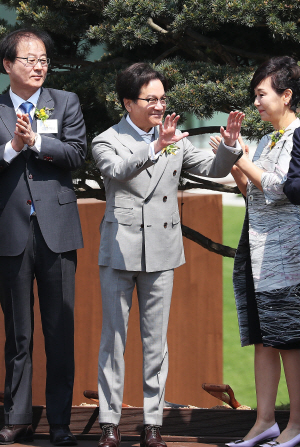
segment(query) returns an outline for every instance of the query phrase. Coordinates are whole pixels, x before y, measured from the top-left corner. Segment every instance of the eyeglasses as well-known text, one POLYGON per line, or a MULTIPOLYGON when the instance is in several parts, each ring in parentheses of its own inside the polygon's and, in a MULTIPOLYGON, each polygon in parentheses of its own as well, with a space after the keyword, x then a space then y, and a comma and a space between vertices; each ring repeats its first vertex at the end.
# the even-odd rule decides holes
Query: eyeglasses
POLYGON ((148 105, 152 106, 156 106, 158 103, 159 101, 162 106, 168 105, 167 104, 168 100, 167 97, 163 97, 159 99, 157 98, 136 98, 139 100, 143 100, 148 102, 148 105))
POLYGON ((35 66, 39 61, 42 67, 46 66, 50 64, 50 59, 48 58, 44 58, 26 57, 16 57, 16 59, 21 59, 26 60, 27 64, 30 66, 35 66))

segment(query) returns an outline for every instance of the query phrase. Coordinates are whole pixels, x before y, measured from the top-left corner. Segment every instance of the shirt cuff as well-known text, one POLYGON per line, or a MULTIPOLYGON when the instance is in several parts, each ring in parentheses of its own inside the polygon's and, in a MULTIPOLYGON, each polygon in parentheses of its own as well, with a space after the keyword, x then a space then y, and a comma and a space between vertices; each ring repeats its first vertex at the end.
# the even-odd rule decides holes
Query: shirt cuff
MULTIPOLYGON (((12 146, 11 143, 11 141, 8 141, 5 146, 4 153, 3 157, 6 162, 9 163, 17 156, 19 155, 21 151, 19 152, 15 151, 12 146)), ((24 145, 22 150, 24 149, 25 145, 24 145)))
POLYGON ((41 149, 41 135, 37 133, 35 135, 35 141, 33 146, 30 146, 30 149, 37 153, 40 153, 41 149))
POLYGON ((153 161, 157 160, 161 152, 160 150, 158 153, 155 153, 154 148, 154 142, 151 142, 149 146, 149 152, 148 154, 150 159, 153 161))
POLYGON ((235 145, 234 147, 230 146, 228 146, 224 143, 224 139, 222 139, 223 144, 225 148, 234 154, 239 155, 241 150, 242 149, 240 144, 238 140, 236 140, 235 145))

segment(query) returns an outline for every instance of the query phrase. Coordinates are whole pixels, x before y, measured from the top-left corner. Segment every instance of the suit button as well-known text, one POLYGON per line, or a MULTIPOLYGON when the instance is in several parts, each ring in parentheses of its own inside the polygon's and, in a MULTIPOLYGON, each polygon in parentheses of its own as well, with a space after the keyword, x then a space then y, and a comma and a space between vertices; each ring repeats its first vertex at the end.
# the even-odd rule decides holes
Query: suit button
POLYGON ((177 172, 177 170, 174 170, 173 172, 173 176, 176 176, 177 172))
POLYGON ((32 201, 31 200, 27 200, 27 205, 31 205, 32 203, 32 201))
POLYGON ((164 224, 164 228, 167 228, 168 225, 166 221, 164 224))
POLYGON ((142 224, 141 223, 140 228, 144 228, 144 224, 142 224))
POLYGON ((31 175, 30 173, 28 176, 29 179, 32 179, 33 177, 32 173, 31 175))
POLYGON ((163 202, 166 202, 167 200, 167 196, 164 196, 163 198, 163 202))

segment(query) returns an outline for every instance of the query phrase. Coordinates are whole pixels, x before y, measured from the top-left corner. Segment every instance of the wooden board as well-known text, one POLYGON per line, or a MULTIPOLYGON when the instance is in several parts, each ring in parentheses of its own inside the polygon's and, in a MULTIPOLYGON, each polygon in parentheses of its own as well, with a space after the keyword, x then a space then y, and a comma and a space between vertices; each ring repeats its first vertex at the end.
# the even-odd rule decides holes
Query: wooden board
MULTIPOLYGON (((187 408, 173 409, 164 409, 164 415, 163 426, 161 430, 162 435, 167 436, 170 442, 196 442, 223 443, 228 441, 242 438, 255 422, 256 416, 256 410, 204 409, 193 409, 187 408)), ((98 417, 98 407, 74 406, 72 410, 71 424, 70 428, 74 434, 99 437, 100 431, 98 417)), ((123 408, 120 424, 120 430, 122 434, 122 439, 137 439, 143 427, 143 408, 131 407, 133 408, 123 408)), ((49 433, 49 428, 46 416, 45 407, 39 407, 35 406, 33 409, 34 419, 34 424, 37 434, 49 433)), ((289 411, 276 411, 276 419, 281 430, 286 427, 289 416, 289 411)), ((0 424, 3 425, 3 405, 0 408, 0 424)))

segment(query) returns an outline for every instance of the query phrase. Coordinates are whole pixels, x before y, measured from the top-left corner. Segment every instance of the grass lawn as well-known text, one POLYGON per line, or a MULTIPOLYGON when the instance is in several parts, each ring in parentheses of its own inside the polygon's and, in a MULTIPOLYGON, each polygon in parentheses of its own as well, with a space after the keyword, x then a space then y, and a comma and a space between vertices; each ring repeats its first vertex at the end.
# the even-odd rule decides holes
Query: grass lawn
MULTIPOLYGON (((233 259, 224 257, 223 260, 223 383, 230 385, 234 391, 236 399, 242 404, 250 406, 252 408, 256 408, 256 400, 254 378, 254 346, 249 346, 241 348, 240 344, 237 317, 234 299, 232 281, 233 259)), ((244 207, 223 206, 223 244, 236 248, 238 243, 242 227, 245 211, 244 207)), ((276 404, 278 406, 286 404, 289 402, 287 390, 284 376, 282 368, 282 373, 276 404)))

